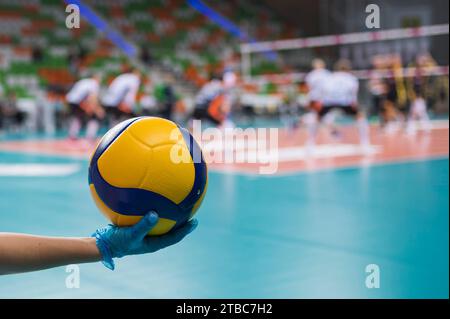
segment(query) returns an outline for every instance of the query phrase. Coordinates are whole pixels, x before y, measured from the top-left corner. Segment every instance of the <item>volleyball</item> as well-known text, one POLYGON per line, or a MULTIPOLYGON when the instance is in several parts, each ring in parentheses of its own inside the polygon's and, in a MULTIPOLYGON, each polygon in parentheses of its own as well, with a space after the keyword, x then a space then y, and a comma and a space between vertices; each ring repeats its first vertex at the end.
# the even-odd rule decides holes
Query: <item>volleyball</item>
POLYGON ((157 225, 150 231, 149 235, 161 235, 184 224, 193 217, 203 201, 207 187, 207 166, 202 156, 200 147, 188 131, 169 120, 156 117, 137 117, 120 123, 108 131, 100 141, 91 158, 89 168, 89 187, 95 203, 101 212, 117 226, 130 226, 136 223, 146 214, 151 211, 155 211, 160 217, 157 225))

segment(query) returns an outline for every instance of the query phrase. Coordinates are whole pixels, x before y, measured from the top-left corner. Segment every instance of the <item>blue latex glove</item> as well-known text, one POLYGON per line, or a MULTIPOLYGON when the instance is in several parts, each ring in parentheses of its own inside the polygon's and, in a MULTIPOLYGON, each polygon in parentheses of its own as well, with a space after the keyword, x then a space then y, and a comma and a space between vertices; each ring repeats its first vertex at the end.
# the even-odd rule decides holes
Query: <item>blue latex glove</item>
POLYGON ((129 227, 120 227, 113 225, 109 225, 103 228, 98 229, 92 236, 96 238, 97 246, 103 258, 102 263, 109 269, 114 270, 114 265, 113 258, 129 255, 143 254, 148 253, 155 252, 163 248, 176 244, 196 228, 197 224, 197 220, 192 220, 178 229, 160 236, 147 236, 148 232, 157 224, 159 217, 155 212, 150 212, 143 217, 137 224, 129 227))

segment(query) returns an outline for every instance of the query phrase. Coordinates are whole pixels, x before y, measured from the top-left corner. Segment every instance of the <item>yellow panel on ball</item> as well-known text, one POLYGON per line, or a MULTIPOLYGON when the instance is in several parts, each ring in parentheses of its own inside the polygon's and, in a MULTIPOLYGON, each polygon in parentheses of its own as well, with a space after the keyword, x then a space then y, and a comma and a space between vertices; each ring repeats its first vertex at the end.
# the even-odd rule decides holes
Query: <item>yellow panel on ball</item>
POLYGON ((123 131, 120 138, 115 140, 104 152, 100 157, 98 161, 98 166, 100 173, 106 182, 115 187, 130 188, 137 188, 143 179, 147 169, 148 163, 151 162, 152 150, 148 147, 137 141, 131 135, 128 131, 123 131))
MULTIPOLYGON (((152 165, 148 167, 148 171, 146 176, 142 182, 140 188, 155 192, 164 196, 177 204, 178 204, 188 195, 192 188, 195 177, 195 169, 191 157, 188 163, 174 163, 170 155, 171 149, 174 145, 164 145, 153 148, 154 155, 152 161, 152 165)), ((185 145, 180 146, 186 148, 187 153, 189 151, 185 145)))
POLYGON ((134 123, 127 130, 136 138, 145 144, 152 147, 169 143, 176 143, 178 139, 169 139, 170 135, 175 133, 175 137, 181 134, 176 124, 173 122, 165 119, 153 117, 149 117, 140 120, 134 123))

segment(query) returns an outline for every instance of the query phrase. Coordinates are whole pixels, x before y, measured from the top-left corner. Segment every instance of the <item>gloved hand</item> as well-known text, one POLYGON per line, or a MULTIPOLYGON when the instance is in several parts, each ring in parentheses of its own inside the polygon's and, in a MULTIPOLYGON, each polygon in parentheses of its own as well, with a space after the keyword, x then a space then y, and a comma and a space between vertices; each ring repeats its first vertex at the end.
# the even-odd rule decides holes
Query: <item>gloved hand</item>
POLYGON ((114 270, 114 263, 112 258, 121 257, 128 255, 132 255, 150 253, 175 244, 182 240, 186 236, 196 228, 197 224, 197 220, 192 220, 178 229, 170 232, 164 235, 153 237, 146 234, 157 224, 159 217, 155 212, 150 212, 143 217, 137 224, 129 227, 120 227, 113 225, 109 225, 96 231, 92 236, 96 238, 97 246, 103 258, 102 263, 109 269, 114 270))

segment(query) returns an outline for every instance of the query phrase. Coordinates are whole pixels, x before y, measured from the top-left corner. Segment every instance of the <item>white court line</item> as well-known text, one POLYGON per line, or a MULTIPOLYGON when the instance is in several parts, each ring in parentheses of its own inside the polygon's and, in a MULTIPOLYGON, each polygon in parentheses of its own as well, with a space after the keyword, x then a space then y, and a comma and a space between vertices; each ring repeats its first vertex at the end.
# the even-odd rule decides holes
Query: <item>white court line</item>
POLYGON ((263 163, 268 162, 277 161, 281 162, 299 160, 320 159, 355 156, 370 156, 381 152, 382 148, 381 146, 370 145, 365 149, 358 144, 319 144, 311 148, 305 147, 293 147, 281 148, 276 152, 265 151, 261 152, 246 152, 246 156, 250 158, 257 158, 259 162, 263 163))
POLYGON ((36 164, 32 163, 16 164, 10 164, 0 163, 0 176, 28 176, 32 177, 37 176, 67 176, 75 173, 80 170, 80 164, 36 164))
MULTIPOLYGON (((296 147, 281 147, 273 149, 262 149, 264 150, 247 149, 240 147, 235 147, 235 153, 233 157, 237 159, 241 159, 240 163, 247 161, 251 163, 283 162, 287 161, 320 159, 355 156, 372 156, 381 152, 383 148, 379 145, 368 145, 367 147, 363 147, 359 144, 318 144, 313 147, 298 146, 296 147)), ((232 147, 220 148, 219 145, 215 145, 214 152, 230 151, 232 147)), ((207 151, 212 152, 211 147, 207 151)))
MULTIPOLYGON (((449 127, 449 120, 434 120, 430 121, 430 129, 435 130, 444 129, 448 129, 449 127)), ((424 129, 420 127, 420 121, 414 121, 415 124, 419 126, 418 129, 424 129)))
MULTIPOLYGON (((277 160, 281 161, 300 160, 304 160, 312 158, 325 158, 340 157, 360 155, 373 155, 381 152, 383 146, 375 145, 371 145, 364 151, 359 144, 317 144, 310 150, 302 145, 295 147, 285 147, 279 146, 277 151, 278 155, 271 153, 270 147, 263 150, 261 152, 257 150, 258 141, 267 141, 266 136, 256 136, 256 138, 241 136, 234 136, 234 139, 217 140, 203 143, 202 148, 203 152, 209 153, 214 152, 236 152, 236 155, 246 158, 257 158, 258 162, 263 161, 268 161, 277 160)), ((449 129, 449 120, 434 120, 430 122, 430 129, 434 130, 449 129)), ((423 130, 419 123, 417 130, 423 130)))

